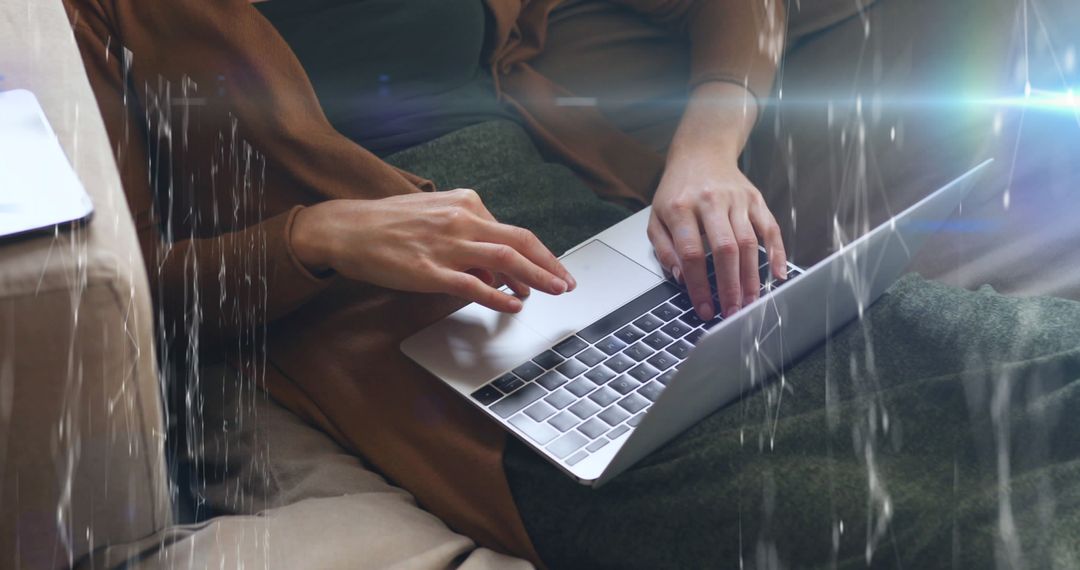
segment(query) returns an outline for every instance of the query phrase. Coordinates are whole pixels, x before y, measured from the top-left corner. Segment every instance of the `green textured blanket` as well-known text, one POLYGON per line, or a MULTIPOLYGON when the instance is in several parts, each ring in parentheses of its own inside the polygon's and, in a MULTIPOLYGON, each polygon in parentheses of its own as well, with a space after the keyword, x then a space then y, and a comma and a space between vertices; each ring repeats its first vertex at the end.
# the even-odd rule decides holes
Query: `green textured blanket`
POLYGON ((519 444, 511 445, 504 462, 517 503, 540 554, 555 568, 848 567, 969 568, 1080 568, 1080 304, 1064 300, 1007 298, 987 289, 974 292, 945 287, 913 275, 902 279, 858 321, 785 371, 785 380, 718 411, 598 491, 580 487, 519 444))
MULTIPOLYGON (((783 379, 720 410, 599 490, 581 487, 517 442, 510 443, 504 463, 516 502, 540 555, 554 568, 762 568, 805 567, 1080 568, 1080 304, 1057 299, 1020 299, 1001 296, 988 289, 966 292, 907 275, 855 322, 785 371, 783 379)), ((597 199, 564 167, 544 163, 520 128, 511 123, 485 123, 390 157, 390 162, 436 181, 441 188, 474 187, 499 219, 530 228, 558 253, 624 217, 626 211, 597 199)))

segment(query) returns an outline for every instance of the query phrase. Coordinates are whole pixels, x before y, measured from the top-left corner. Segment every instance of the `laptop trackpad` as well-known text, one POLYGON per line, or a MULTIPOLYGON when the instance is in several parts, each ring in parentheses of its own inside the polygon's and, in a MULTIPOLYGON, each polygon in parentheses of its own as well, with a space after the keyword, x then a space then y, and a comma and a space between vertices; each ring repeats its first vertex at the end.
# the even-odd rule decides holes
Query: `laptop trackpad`
POLYGON ((563 258, 563 263, 576 278, 578 286, 574 291, 555 297, 536 292, 525 300, 523 311, 515 315, 498 313, 477 304, 471 304, 407 339, 401 345, 403 352, 460 392, 469 393, 490 379, 525 362, 563 338, 585 327, 659 283, 661 278, 599 241, 593 241, 563 258))
POLYGON ((536 293, 526 299, 523 310, 513 317, 553 343, 584 328, 662 281, 660 277, 598 240, 593 240, 560 260, 577 281, 578 286, 574 291, 558 296, 536 293))

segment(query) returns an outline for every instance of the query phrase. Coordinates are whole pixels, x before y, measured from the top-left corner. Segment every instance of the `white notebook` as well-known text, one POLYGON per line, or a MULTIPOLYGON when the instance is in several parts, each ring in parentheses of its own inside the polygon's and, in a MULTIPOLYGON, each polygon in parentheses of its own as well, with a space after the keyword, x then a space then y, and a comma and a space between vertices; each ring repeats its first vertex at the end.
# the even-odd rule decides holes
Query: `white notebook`
POLYGON ((0 238, 45 229, 51 229, 63 224, 88 219, 94 210, 90 199, 77 177, 34 95, 25 89, 0 92, 0 238))

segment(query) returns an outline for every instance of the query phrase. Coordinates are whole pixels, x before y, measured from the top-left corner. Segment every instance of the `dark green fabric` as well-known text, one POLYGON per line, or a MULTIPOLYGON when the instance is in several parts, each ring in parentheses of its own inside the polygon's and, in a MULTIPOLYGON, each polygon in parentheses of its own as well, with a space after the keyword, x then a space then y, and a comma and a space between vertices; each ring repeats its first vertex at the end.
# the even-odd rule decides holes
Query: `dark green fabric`
POLYGON ((376 154, 386 155, 477 123, 512 116, 497 101, 491 77, 481 66, 489 15, 482 0, 273 0, 254 5, 267 17, 294 51, 309 77, 329 121, 339 132, 376 154))
MULTIPOLYGON (((1057 299, 1024 299, 953 289, 910 275, 900 281, 856 322, 785 371, 783 386, 778 382, 716 413, 599 490, 581 487, 511 437, 504 464, 514 497, 539 553, 554 568, 699 568, 866 567, 868 557, 873 567, 949 568, 1021 567, 1080 568, 1080 367, 1080 304, 1057 299)), ((512 122, 478 124, 388 158, 391 163, 434 180, 441 188, 474 187, 497 219, 529 228, 558 253, 625 217, 627 211, 596 198, 566 167, 544 162, 523 130, 512 122)))
POLYGON ((988 288, 975 292, 951 288, 909 274, 892 287, 864 316, 785 372, 784 380, 715 413, 598 491, 578 485, 515 440, 503 460, 515 499, 538 552, 554 568, 699 568, 868 567, 909 568, 1080 568, 1080 307, 1080 303, 1050 298, 1019 299, 1000 296, 988 288))
POLYGON ((545 162, 526 132, 518 124, 508 121, 493 121, 466 128, 386 158, 390 164, 433 181, 439 189, 472 188, 478 192, 488 209, 500 222, 529 228, 557 255, 595 234, 597 230, 615 224, 630 213, 627 209, 600 199, 565 166, 545 162))

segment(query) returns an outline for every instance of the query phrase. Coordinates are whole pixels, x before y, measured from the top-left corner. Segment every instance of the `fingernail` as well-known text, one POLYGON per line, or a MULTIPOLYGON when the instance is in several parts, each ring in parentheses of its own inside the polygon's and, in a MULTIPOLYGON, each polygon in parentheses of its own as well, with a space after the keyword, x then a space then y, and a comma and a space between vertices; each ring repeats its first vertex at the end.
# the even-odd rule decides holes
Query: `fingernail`
POLYGON ((682 276, 680 268, 676 266, 672 268, 672 272, 673 276, 677 283, 682 284, 682 276))
POLYGON ((519 312, 523 307, 522 303, 519 299, 515 298, 509 303, 510 312, 519 312))
POLYGON ((568 291, 569 290, 571 291, 577 288, 577 283, 575 279, 574 279, 572 275, 567 274, 568 291))
POLYGON ((711 303, 703 303, 697 306, 697 311, 699 316, 702 320, 707 321, 711 320, 715 316, 711 303))
POLYGON ((749 305, 755 301, 756 301, 757 297, 755 296, 745 296, 743 300, 743 306, 745 306, 749 305))
POLYGON ((566 282, 558 278, 552 279, 552 287, 556 295, 563 293, 567 290, 568 286, 566 282))
POLYGON ((724 314, 724 318, 729 318, 741 309, 741 306, 737 305, 733 305, 728 307, 724 314))

